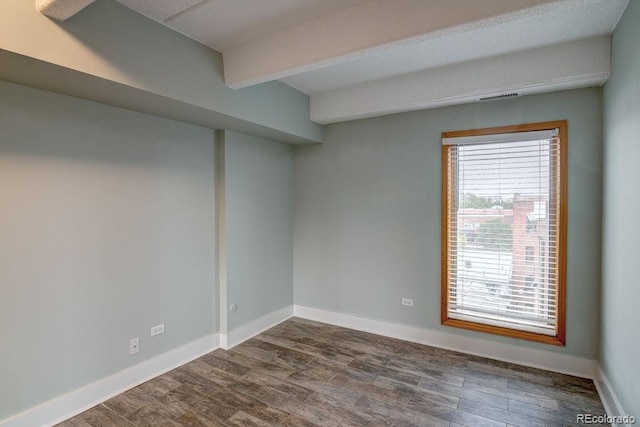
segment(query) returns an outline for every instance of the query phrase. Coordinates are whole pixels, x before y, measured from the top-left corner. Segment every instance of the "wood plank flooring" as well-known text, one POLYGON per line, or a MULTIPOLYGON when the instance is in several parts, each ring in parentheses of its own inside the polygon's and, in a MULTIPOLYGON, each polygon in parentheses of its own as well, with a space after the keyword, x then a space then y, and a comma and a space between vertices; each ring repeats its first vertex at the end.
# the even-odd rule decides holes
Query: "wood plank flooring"
POLYGON ((577 413, 605 414, 604 410, 592 381, 430 347, 296 318, 293 318, 227 351, 219 349, 117 396, 62 423, 60 427, 117 426, 389 426, 575 426, 577 413))

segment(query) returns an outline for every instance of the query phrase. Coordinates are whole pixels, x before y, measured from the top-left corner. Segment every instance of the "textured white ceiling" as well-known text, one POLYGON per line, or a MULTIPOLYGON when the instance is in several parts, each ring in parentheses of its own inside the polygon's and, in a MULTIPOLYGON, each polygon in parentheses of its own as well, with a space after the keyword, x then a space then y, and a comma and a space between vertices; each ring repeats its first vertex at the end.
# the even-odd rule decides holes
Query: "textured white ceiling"
POLYGON ((418 39, 426 41, 441 33, 455 31, 461 26, 492 25, 494 19, 501 19, 505 15, 526 13, 535 6, 556 3, 552 0, 370 0, 356 6, 279 31, 223 51, 226 83, 233 88, 240 88, 349 61, 358 60, 380 49, 418 39))
POLYGON ((540 7, 542 13, 534 14, 517 14, 512 19, 496 20, 490 25, 469 25, 435 35, 428 39, 422 37, 397 43, 381 48, 362 58, 307 72, 280 79, 285 83, 307 94, 311 94, 404 74, 545 46, 598 36, 611 34, 628 1, 607 0, 598 2, 574 2, 570 8, 568 2, 560 12, 556 7, 540 7))
POLYGON ((367 0, 212 0, 206 0, 190 10, 165 20, 166 25, 212 48, 221 52, 231 47, 246 43, 272 33, 360 4, 367 0))
MULTIPOLYGON (((339 121, 341 112, 336 90, 373 91, 366 96, 379 102, 388 98, 388 108, 379 104, 376 109, 379 114, 407 109, 406 105, 392 100, 383 92, 393 85, 401 87, 405 76, 414 86, 418 76, 430 76, 428 70, 444 70, 459 66, 467 73, 473 64, 485 59, 611 34, 629 0, 116 0, 121 3, 223 54, 227 86, 239 88, 277 79, 311 96, 312 105, 322 99, 324 122, 339 121)), ((550 62, 539 68, 539 78, 532 74, 528 79, 536 82, 535 91, 556 90, 563 85, 544 76, 561 76, 567 87, 602 81, 602 72, 594 79, 585 78, 594 69, 558 68, 556 74, 547 72, 557 64, 550 62)), ((474 93, 499 92, 503 89, 492 80, 491 87, 476 87, 474 93)), ((451 84, 451 95, 438 94, 448 99, 470 99, 457 93, 455 84, 451 84)), ((423 107, 440 101, 425 99, 413 103, 423 107)))
POLYGON ((156 21, 162 21, 195 5, 202 2, 202 0, 117 0, 117 1, 134 10, 156 21))

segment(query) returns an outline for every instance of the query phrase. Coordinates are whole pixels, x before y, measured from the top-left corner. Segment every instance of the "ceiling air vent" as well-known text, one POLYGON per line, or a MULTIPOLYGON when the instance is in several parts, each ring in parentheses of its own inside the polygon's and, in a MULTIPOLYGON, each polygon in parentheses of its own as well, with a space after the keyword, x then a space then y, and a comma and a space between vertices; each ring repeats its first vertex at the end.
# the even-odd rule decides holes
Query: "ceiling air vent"
POLYGON ((509 98, 516 97, 520 96, 517 92, 512 92, 512 93, 483 97, 479 98, 478 101, 482 102, 487 101, 491 101, 509 98))

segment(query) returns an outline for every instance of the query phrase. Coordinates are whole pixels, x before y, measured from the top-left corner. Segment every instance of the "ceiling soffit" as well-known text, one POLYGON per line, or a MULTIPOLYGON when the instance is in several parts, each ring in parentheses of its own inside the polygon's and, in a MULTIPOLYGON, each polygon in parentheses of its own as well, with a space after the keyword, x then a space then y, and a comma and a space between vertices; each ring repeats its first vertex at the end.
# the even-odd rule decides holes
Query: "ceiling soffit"
MULTIPOLYGON (((579 64, 585 68, 568 67, 546 59, 543 67, 533 67, 519 85, 512 79, 503 79, 504 83, 474 78, 475 83, 486 82, 463 95, 452 89, 462 87, 452 81, 441 86, 453 90, 433 98, 429 91, 419 90, 402 100, 386 93, 394 85, 402 94, 422 80, 424 87, 431 87, 432 79, 443 70, 459 77, 489 58, 514 58, 517 53, 527 54, 548 47, 547 51, 567 51, 566 43, 608 35, 612 32, 629 0, 405 0, 398 2, 378 0, 116 0, 121 3, 223 54, 225 84, 231 88, 239 89, 277 79, 311 96, 313 120, 325 123, 363 115, 362 107, 353 108, 356 99, 372 101, 368 114, 382 114, 432 106, 453 102, 468 102, 479 93, 488 94, 520 89, 523 94, 602 83, 603 70, 599 61, 603 53, 602 47, 596 43, 584 44, 581 51, 590 50, 596 60, 579 64), (337 101, 346 97, 350 101, 340 106, 337 101), (378 105, 382 98, 387 98, 387 105, 378 105), (422 100, 409 99, 420 93, 422 100), (366 88, 367 96, 358 95, 366 88), (537 70, 538 76, 529 75, 537 70)), ((513 65, 509 72, 520 73, 513 65)), ((476 73, 486 73, 486 67, 476 73)))

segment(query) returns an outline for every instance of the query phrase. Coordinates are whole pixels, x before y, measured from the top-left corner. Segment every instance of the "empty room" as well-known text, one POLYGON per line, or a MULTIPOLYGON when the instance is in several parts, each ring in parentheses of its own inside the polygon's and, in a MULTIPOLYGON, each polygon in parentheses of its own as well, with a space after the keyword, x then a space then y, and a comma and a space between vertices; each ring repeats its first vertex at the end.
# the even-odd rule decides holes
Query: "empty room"
POLYGON ((0 4, 0 427, 181 426, 519 426, 634 425, 640 417, 640 280, 636 268, 640 258, 640 0, 3 0, 0 4))

